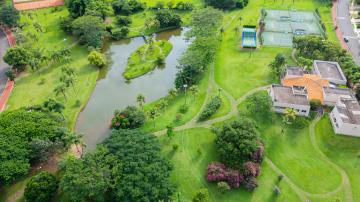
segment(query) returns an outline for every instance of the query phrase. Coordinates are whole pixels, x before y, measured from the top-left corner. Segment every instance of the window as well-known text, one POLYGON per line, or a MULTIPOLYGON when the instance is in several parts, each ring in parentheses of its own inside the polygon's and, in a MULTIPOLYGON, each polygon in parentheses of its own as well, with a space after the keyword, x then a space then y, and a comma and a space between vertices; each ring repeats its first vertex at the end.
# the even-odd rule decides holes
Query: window
POLYGON ((307 110, 303 110, 300 112, 305 113, 307 112, 307 110))

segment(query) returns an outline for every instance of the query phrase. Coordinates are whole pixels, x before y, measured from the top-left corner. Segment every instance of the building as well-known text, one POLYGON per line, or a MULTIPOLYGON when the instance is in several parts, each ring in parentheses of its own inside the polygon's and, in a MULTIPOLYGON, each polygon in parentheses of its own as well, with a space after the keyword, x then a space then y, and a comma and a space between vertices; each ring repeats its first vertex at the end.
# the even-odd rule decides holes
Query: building
POLYGON ((330 114, 331 123, 332 123, 335 133, 338 134, 353 136, 360 137, 360 106, 357 100, 352 98, 340 98, 336 104, 334 108, 330 114))
POLYGON ((285 109, 287 108, 291 108, 295 110, 297 114, 297 115, 304 116, 308 116, 310 111, 310 103, 308 99, 308 93, 306 87, 292 86, 292 87, 273 84, 271 87, 270 92, 270 96, 272 99, 274 112, 275 111, 279 113, 284 113, 285 109))
POLYGON ((348 99, 352 98, 354 99, 355 97, 351 90, 346 88, 328 87, 324 87, 323 90, 323 97, 324 99, 323 104, 327 106, 335 106, 340 97, 344 98, 348 98, 348 99))
POLYGON ((331 84, 338 85, 346 85, 347 81, 347 80, 341 68, 337 62, 326 61, 314 60, 313 66, 313 70, 314 74, 318 75, 323 79, 324 79, 328 80, 331 84))

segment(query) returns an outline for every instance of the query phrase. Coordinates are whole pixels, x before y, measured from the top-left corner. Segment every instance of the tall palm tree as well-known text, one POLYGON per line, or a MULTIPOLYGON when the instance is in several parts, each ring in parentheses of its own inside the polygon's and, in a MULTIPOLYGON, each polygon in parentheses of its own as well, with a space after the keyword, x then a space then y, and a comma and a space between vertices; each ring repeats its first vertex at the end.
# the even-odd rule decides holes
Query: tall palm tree
POLYGON ((157 110, 154 108, 152 108, 149 112, 149 117, 153 120, 154 124, 153 126, 154 126, 155 129, 155 123, 156 125, 155 120, 158 114, 157 110))
POLYGON ((45 101, 43 104, 44 107, 51 112, 54 112, 59 113, 64 117, 63 113, 62 113, 65 108, 65 106, 63 104, 52 99, 48 99, 50 100, 45 101))
POLYGON ((177 95, 177 90, 173 89, 170 89, 168 92, 169 97, 172 99, 176 97, 177 95))
POLYGON ((67 101, 66 92, 67 87, 66 86, 64 83, 61 83, 61 84, 55 87, 54 92, 56 95, 57 97, 60 93, 61 94, 64 96, 65 101, 67 101))
POLYGON ((72 132, 73 133, 69 133, 67 139, 68 137, 68 141, 70 145, 74 144, 77 150, 77 153, 80 154, 80 158, 82 158, 83 154, 83 150, 86 146, 86 145, 83 141, 82 136, 83 135, 79 134, 72 132), (81 151, 79 148, 80 145, 81 151))
POLYGON ((143 106, 145 102, 145 96, 141 94, 139 94, 136 99, 137 102, 139 106, 139 108, 143 109, 143 106))
POLYGON ((189 90, 193 96, 193 100, 195 100, 197 93, 198 95, 199 90, 197 85, 194 85, 190 87, 189 90))

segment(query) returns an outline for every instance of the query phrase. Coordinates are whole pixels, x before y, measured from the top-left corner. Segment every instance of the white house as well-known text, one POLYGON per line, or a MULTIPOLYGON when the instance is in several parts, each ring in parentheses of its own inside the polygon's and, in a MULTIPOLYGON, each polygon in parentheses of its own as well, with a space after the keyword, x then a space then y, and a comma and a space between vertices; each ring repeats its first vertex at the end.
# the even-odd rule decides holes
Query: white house
POLYGON ((323 87, 323 95, 324 99, 323 104, 327 106, 335 106, 340 97, 345 98, 351 99, 349 98, 355 98, 355 97, 350 89, 346 88, 328 87, 323 87))
POLYGON ((347 81, 347 80, 340 66, 337 62, 327 61, 314 60, 313 67, 313 72, 321 77, 321 78, 326 79, 331 83, 337 85, 346 85, 347 81))
POLYGON ((352 98, 340 98, 336 104, 336 105, 330 114, 331 123, 332 123, 335 133, 338 134, 353 136, 360 137, 360 106, 357 100, 352 98))
POLYGON ((291 108, 295 110, 297 115, 304 116, 309 116, 310 108, 310 104, 308 100, 306 88, 297 86, 290 87, 274 84, 273 84, 271 88, 269 93, 273 103, 273 110, 279 113, 284 113, 285 109, 287 108, 291 108))

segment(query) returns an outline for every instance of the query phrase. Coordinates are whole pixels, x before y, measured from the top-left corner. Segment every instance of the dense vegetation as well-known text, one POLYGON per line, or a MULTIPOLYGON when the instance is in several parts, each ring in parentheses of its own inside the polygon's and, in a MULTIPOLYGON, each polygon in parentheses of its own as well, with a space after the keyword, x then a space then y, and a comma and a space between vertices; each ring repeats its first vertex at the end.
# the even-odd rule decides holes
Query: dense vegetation
POLYGON ((222 22, 223 15, 221 11, 209 7, 207 8, 193 11, 191 21, 190 30, 187 34, 187 38, 192 39, 192 42, 189 46, 187 50, 183 55, 179 61, 179 71, 176 76, 175 85, 177 89, 182 89, 185 84, 191 86, 198 83, 202 76, 205 69, 214 59, 215 53, 217 49, 219 42, 219 29, 222 22))
POLYGON ((206 4, 210 6, 212 6, 216 8, 223 9, 241 8, 243 8, 248 5, 248 0, 205 0, 206 4))
POLYGON ((63 127, 63 122, 62 118, 56 115, 38 111, 28 111, 24 109, 17 110, 4 112, 0 114, 0 149, 1 153, 0 158, 0 184, 9 184, 19 177, 26 175, 29 169, 31 161, 45 160, 47 159, 41 159, 47 156, 55 150, 68 146, 69 140, 69 133, 67 129, 63 127))
POLYGON ((201 121, 205 120, 212 116, 212 115, 216 113, 221 106, 222 102, 221 98, 219 96, 215 96, 215 97, 211 99, 207 105, 205 106, 204 110, 200 113, 199 118, 198 120, 201 121))
POLYGON ((137 108, 133 106, 129 106, 124 109, 120 111, 121 110, 116 110, 112 119, 111 124, 111 128, 114 129, 133 129, 141 127, 144 124, 145 120, 145 116, 144 112, 137 108))
MULTIPOLYGON (((19 13, 10 2, 9 4, 5 4, 1 6, 0 10, 0 24, 3 24, 10 27, 14 27, 14 26, 18 25, 18 22, 20 18, 20 14, 19 13)), ((0 4, 1 5, 1 2, 0 4)))
POLYGON ((51 200, 56 193, 57 191, 58 186, 58 182, 56 178, 53 174, 44 171, 32 177, 26 185, 25 191, 24 192, 24 196, 26 200, 26 201, 33 202, 40 202, 51 201, 51 200))
POLYGON ((60 188, 71 201, 102 201, 106 199, 110 201, 169 201, 175 190, 174 186, 169 180, 170 171, 172 170, 171 164, 161 156, 159 141, 152 135, 136 130, 120 130, 112 132, 111 137, 98 147, 94 153, 87 154, 81 159, 68 159, 63 166, 64 174, 60 184, 60 188))

